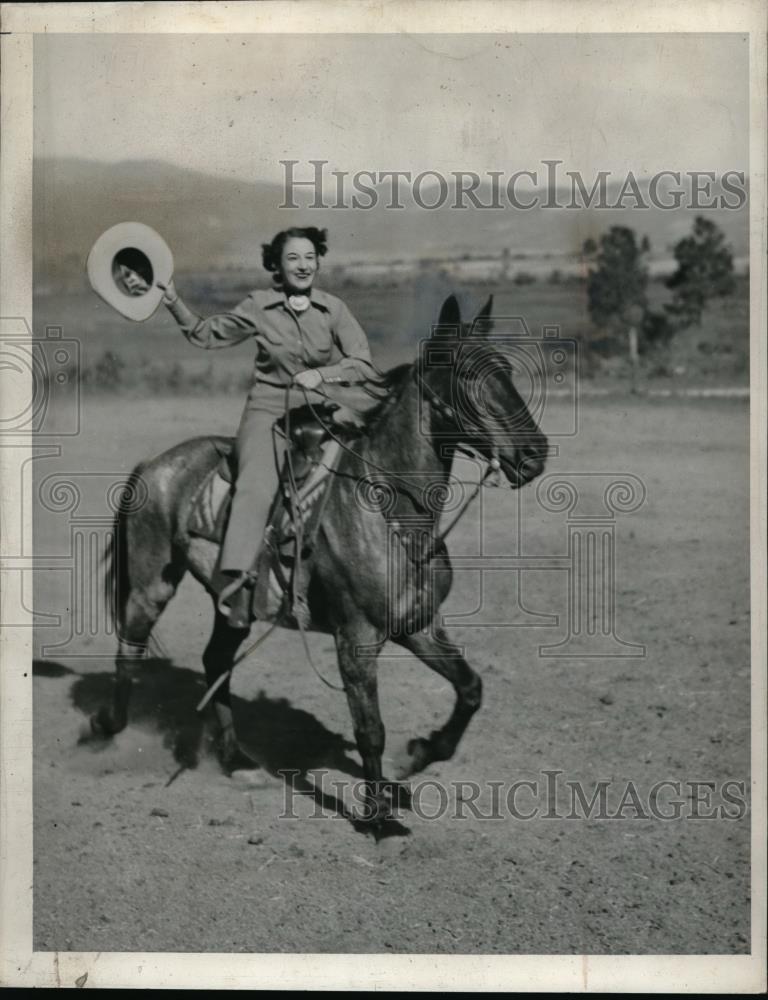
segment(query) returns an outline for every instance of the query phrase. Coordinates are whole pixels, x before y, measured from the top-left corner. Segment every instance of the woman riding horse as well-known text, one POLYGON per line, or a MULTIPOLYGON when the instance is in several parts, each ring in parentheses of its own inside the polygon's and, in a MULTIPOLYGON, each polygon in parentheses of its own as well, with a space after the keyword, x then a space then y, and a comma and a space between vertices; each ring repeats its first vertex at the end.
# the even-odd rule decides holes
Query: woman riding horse
POLYGON ((316 405, 330 398, 340 406, 335 415, 337 421, 353 407, 359 411, 364 409, 345 386, 378 379, 365 332, 342 300, 313 286, 321 257, 327 253, 327 232, 314 227, 285 229, 262 247, 263 267, 273 275, 273 288, 253 291, 230 312, 203 319, 191 311, 180 298, 172 281, 162 286, 165 292, 163 300, 189 342, 204 349, 227 347, 254 337, 257 347, 253 377, 237 434, 236 455, 239 470, 221 557, 221 572, 232 578, 219 596, 219 608, 235 629, 250 625, 254 567, 278 482, 271 437, 274 420, 285 412, 285 386, 297 386, 304 394, 304 402, 316 405))
MULTIPOLYGON (((482 681, 444 631, 441 607, 451 590, 452 572, 440 517, 458 485, 451 471, 456 452, 467 448, 489 467, 454 515, 454 523, 495 468, 517 490, 543 472, 548 442, 515 386, 512 361, 490 333, 491 299, 470 324, 463 323, 459 301, 449 296, 428 339, 421 344, 417 361, 391 370, 387 376, 388 396, 369 420, 354 447, 344 447, 316 538, 307 595, 313 629, 334 636, 339 669, 365 777, 365 824, 376 832, 389 822, 392 802, 382 761, 386 736, 377 694, 378 657, 386 641, 393 640, 447 680, 455 690, 455 702, 449 718, 428 735, 409 740, 402 776, 451 758, 481 702, 482 681)), ((215 579, 220 549, 218 542, 189 533, 189 520, 195 497, 219 463, 223 439, 198 436, 134 467, 116 515, 112 543, 106 554, 105 580, 118 638, 113 704, 103 706, 91 717, 91 729, 96 738, 110 738, 127 726, 133 664, 145 654, 152 630, 188 571, 216 601, 215 579)), ((226 770, 239 765, 228 679, 250 625, 235 630, 218 609, 203 660, 208 690, 220 728, 219 755, 226 770)), ((341 365, 368 364, 358 358, 341 365)))

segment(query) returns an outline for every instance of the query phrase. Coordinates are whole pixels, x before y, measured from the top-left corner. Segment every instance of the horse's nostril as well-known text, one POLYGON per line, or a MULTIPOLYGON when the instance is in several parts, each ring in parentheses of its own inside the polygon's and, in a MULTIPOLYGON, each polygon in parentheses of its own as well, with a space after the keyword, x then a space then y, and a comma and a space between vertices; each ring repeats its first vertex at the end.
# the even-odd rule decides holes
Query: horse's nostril
POLYGON ((524 472, 532 478, 541 474, 545 466, 546 456, 546 452, 532 451, 524 454, 522 458, 522 467, 524 472))

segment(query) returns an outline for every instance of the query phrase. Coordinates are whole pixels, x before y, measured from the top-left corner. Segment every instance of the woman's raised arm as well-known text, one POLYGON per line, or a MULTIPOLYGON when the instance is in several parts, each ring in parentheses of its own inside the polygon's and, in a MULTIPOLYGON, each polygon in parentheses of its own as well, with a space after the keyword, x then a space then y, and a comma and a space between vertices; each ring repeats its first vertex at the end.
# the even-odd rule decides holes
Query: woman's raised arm
POLYGON ((206 349, 215 349, 234 345, 254 335, 257 331, 255 325, 256 311, 250 295, 231 311, 216 314, 208 318, 203 318, 191 311, 178 294, 172 279, 167 285, 157 284, 164 291, 163 302, 179 325, 186 339, 195 346, 206 349))

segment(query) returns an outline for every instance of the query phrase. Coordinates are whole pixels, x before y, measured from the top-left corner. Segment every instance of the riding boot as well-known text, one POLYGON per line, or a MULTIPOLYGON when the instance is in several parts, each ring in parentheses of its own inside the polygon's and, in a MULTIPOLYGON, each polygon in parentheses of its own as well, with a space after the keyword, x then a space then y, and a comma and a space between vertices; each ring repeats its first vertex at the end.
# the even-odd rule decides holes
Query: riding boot
POLYGON ((258 619, 264 621, 268 619, 268 606, 270 587, 270 576, 274 552, 274 528, 269 524, 265 531, 263 542, 257 558, 254 572, 255 582, 252 607, 254 616, 258 619))
POLYGON ((230 627, 240 629, 249 628, 253 618, 252 608, 253 594, 253 578, 251 574, 242 572, 229 584, 221 591, 218 601, 218 609, 226 617, 230 627))
POLYGON ((296 575, 290 589, 291 597, 291 614, 298 627, 305 629, 310 629, 312 619, 307 598, 307 592, 309 581, 306 565, 303 559, 294 570, 296 575))

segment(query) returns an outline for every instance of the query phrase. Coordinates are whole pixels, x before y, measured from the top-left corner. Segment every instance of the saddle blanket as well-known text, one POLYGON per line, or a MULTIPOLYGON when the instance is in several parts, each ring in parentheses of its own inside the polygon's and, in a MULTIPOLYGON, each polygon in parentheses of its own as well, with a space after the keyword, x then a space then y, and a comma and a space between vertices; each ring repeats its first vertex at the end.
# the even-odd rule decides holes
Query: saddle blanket
MULTIPOLYGON (((231 473, 228 456, 224 455, 221 461, 205 479, 193 504, 188 524, 189 534, 222 544, 231 505, 232 493, 231 473)), ((312 538, 324 505, 318 502, 324 495, 330 483, 330 472, 336 468, 341 450, 340 442, 332 438, 322 444, 322 456, 318 462, 303 466, 303 475, 297 489, 297 504, 303 534, 312 538)), ((295 526, 288 498, 286 485, 282 476, 279 489, 284 493, 284 501, 277 516, 273 513, 272 521, 277 530, 278 545, 283 545, 295 537, 295 526)))

